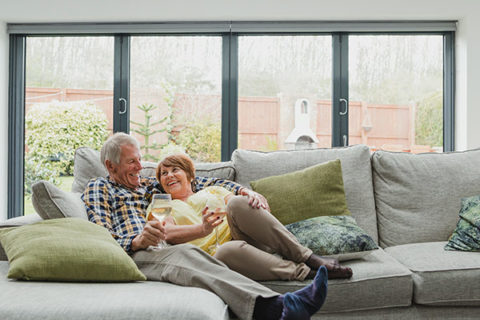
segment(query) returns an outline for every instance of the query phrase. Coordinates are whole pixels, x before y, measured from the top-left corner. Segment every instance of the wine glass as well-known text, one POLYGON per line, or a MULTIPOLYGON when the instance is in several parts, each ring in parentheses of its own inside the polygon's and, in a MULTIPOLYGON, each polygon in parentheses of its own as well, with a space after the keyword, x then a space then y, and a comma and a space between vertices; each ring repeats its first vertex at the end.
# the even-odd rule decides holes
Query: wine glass
MULTIPOLYGON (((169 216, 172 210, 171 199, 171 194, 154 194, 147 215, 147 221, 150 221, 154 219, 158 220, 162 223, 168 215, 169 216)), ((166 240, 160 241, 156 247, 150 246, 154 249, 157 248, 158 250, 167 246, 166 240)))
MULTIPOLYGON (((226 211, 225 203, 223 199, 219 199, 212 195, 207 199, 206 206, 207 206, 209 210, 211 210, 215 211, 219 213, 225 213, 226 211)), ((209 251, 210 252, 214 253, 218 248, 220 246, 218 236, 218 226, 216 226, 215 229, 215 244, 214 244, 208 247, 209 251)))

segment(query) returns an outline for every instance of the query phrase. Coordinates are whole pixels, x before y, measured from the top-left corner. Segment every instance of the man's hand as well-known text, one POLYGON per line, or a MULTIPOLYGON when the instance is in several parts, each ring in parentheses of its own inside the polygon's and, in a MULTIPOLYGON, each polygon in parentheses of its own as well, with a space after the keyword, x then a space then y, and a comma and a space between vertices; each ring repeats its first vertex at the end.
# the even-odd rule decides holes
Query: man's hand
POLYGON ((162 223, 157 220, 152 220, 147 222, 141 234, 137 235, 132 241, 131 246, 131 251, 136 251, 147 248, 150 246, 156 246, 161 240, 165 240, 165 230, 164 223, 162 223))
POLYGON ((246 188, 241 188, 239 194, 243 196, 247 196, 249 205, 253 208, 262 208, 270 212, 270 208, 266 199, 264 196, 256 192, 246 188))

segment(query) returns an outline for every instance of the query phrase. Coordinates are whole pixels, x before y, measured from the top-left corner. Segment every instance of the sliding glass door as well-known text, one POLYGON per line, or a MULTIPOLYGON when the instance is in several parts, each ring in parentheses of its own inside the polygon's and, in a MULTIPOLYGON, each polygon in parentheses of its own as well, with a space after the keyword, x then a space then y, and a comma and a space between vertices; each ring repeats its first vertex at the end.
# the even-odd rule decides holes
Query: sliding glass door
POLYGON ((385 30, 363 31, 364 25, 352 23, 336 26, 344 31, 338 32, 325 23, 233 23, 140 25, 129 31, 129 25, 114 25, 98 31, 94 25, 62 26, 52 33, 52 26, 29 28, 10 26, 9 159, 9 218, 33 212, 30 199, 32 183, 41 179, 49 181, 66 190, 71 188, 73 152, 76 148, 87 145, 98 150, 108 136, 117 130, 131 133, 140 141, 144 160, 155 161, 172 152, 186 151, 198 162, 229 161, 232 151, 238 148, 266 151, 344 146, 361 143, 369 146, 372 151, 439 152, 453 150, 454 52, 454 24, 445 23, 445 32, 425 22, 401 32, 405 24, 385 24, 385 30))
POLYGON ((386 150, 418 153, 443 151, 443 99, 443 60, 444 52, 442 35, 351 35, 349 41, 349 144, 366 144, 373 150, 386 150))
POLYGON ((34 212, 31 200, 31 185, 37 181, 46 180, 65 190, 70 191, 73 179, 73 159, 75 150, 84 145, 98 150, 113 129, 112 101, 113 97, 113 58, 114 48, 113 37, 58 37, 26 37, 25 97, 25 111, 24 188, 24 215, 34 212))

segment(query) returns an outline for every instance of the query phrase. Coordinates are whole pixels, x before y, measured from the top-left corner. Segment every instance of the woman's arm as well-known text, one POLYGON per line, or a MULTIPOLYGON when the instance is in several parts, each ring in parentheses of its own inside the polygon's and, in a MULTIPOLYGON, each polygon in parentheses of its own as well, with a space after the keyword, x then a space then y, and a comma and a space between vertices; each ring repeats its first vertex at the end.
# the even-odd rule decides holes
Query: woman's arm
POLYGON ((179 244, 184 243, 195 240, 199 238, 202 238, 210 234, 214 229, 217 226, 223 222, 223 218, 217 212, 213 211, 208 211, 208 208, 205 208, 202 212, 202 224, 188 225, 178 225, 174 223, 173 219, 166 222, 165 227, 165 239, 168 243, 173 244, 179 244))

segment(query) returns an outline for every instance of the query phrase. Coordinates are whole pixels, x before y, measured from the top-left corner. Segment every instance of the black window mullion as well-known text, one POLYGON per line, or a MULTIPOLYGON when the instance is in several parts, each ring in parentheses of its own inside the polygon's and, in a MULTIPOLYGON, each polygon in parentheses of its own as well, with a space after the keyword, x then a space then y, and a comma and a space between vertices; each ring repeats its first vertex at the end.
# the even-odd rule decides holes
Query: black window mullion
POLYGON ((332 36, 333 57, 332 62, 332 115, 332 147, 344 146, 348 145, 348 102, 349 97, 348 86, 348 34, 344 33, 334 33, 332 36))
POLYGON ((444 47, 443 62, 444 66, 443 79, 443 145, 444 151, 455 151, 454 131, 455 127, 454 128, 455 117, 454 119, 455 101, 455 52, 454 48, 455 42, 454 32, 449 32, 444 34, 444 47))
POLYGON ((230 160, 232 152, 237 148, 238 142, 238 35, 230 33, 222 36, 222 98, 221 153, 221 160, 226 161, 230 160))
POLYGON ((8 206, 7 217, 11 218, 23 215, 24 203, 24 149, 25 143, 24 139, 25 93, 25 70, 26 48, 26 36, 22 35, 10 35, 9 70, 9 87, 8 146, 8 206))
POLYGON ((114 56, 114 87, 113 110, 113 132, 122 132, 129 133, 130 105, 130 35, 115 35, 114 56))

